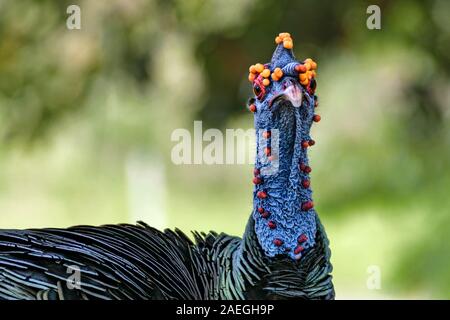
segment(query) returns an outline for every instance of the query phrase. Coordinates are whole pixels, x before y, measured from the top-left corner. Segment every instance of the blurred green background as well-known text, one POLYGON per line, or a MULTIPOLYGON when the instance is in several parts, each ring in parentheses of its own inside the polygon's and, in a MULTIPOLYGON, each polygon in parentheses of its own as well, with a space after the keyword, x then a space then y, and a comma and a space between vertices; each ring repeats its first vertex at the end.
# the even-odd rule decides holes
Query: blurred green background
POLYGON ((159 228, 178 227, 187 232, 192 229, 203 231, 214 230, 241 235, 251 209, 252 165, 174 165, 171 161, 171 133, 177 128, 193 129, 193 120, 203 120, 203 128, 253 128, 253 117, 246 111, 245 102, 252 92, 247 80, 248 65, 270 60, 276 34, 286 31, 292 34, 297 58, 311 57, 319 63, 318 78, 319 111, 323 120, 311 130, 317 144, 310 153, 315 204, 331 240, 337 298, 450 298, 450 130, 450 2, 445 0, 427 1, 345 1, 179 0, 163 1, 125 0, 81 1, 0 1, 0 228, 19 228, 133 222, 140 219, 159 228), (382 30, 368 30, 366 9, 372 3, 381 7, 382 30), (81 6, 81 30, 68 30, 66 8, 70 3, 81 6), (367 285, 372 266, 380 267, 382 288, 372 291, 367 285))

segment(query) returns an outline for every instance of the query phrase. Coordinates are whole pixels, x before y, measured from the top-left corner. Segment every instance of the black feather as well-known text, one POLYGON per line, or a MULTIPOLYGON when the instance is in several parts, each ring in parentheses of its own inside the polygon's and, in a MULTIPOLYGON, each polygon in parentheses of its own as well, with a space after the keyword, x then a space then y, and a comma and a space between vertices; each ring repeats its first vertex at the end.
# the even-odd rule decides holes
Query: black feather
POLYGON ((254 222, 250 217, 243 239, 213 232, 207 234, 193 232, 194 242, 178 229, 161 232, 141 222, 136 225, 107 225, 99 227, 79 226, 63 229, 0 230, 0 299, 26 299, 49 300, 93 299, 115 300, 132 299, 276 299, 284 298, 317 299, 334 299, 334 291, 331 279, 330 251, 327 238, 318 219, 317 245, 311 249, 297 262, 285 257, 267 258, 263 253, 254 231, 254 222), (80 285, 73 287, 68 280, 75 270, 79 271, 80 285))

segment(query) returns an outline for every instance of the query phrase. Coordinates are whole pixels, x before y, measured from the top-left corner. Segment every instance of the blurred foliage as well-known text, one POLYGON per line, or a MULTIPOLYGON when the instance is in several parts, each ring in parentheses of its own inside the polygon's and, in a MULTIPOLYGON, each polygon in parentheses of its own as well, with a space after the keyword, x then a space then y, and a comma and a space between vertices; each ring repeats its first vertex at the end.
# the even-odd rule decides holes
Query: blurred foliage
POLYGON ((426 1, 289 1, 238 0, 104 1, 0 1, 0 225, 6 227, 63 226, 80 223, 108 223, 130 221, 126 170, 130 155, 141 153, 162 158, 159 168, 166 174, 168 225, 188 229, 215 229, 238 234, 243 230, 251 205, 251 184, 243 184, 242 177, 251 178, 250 166, 175 166, 170 163, 171 131, 180 127, 191 129, 193 119, 203 119, 203 127, 250 128, 253 120, 245 111, 244 103, 251 92, 246 78, 248 65, 268 61, 274 48, 273 37, 281 31, 289 31, 294 37, 296 55, 300 58, 312 57, 319 62, 318 92, 323 120, 313 133, 319 143, 312 152, 314 196, 332 242, 338 297, 427 297, 450 298, 450 244, 446 238, 450 228, 449 171, 450 63, 450 3, 444 0, 426 1), (383 291, 370 293, 365 286, 366 269, 369 264, 381 265, 383 273, 383 291), (82 30, 66 29, 67 5, 79 4, 82 11, 82 30), (382 15, 382 30, 368 30, 366 9, 369 4, 379 4, 382 15))

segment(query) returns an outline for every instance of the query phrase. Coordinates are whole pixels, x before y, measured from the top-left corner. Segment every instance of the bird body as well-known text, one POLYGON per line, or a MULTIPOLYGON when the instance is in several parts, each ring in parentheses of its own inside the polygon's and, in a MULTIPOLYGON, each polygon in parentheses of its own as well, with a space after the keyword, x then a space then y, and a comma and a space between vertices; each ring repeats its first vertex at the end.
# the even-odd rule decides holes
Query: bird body
POLYGON ((80 299, 169 299, 196 300, 275 299, 300 298, 305 299, 328 299, 334 296, 330 273, 328 241, 318 220, 319 230, 315 248, 311 250, 298 262, 285 257, 275 259, 267 258, 259 245, 254 228, 254 220, 250 217, 243 239, 223 234, 210 233, 204 234, 194 233, 195 243, 179 230, 161 232, 142 223, 131 225, 80 226, 60 229, 1 230, 0 235, 0 299, 55 300, 80 299))
POLYGON ((251 67, 249 77, 256 96, 249 101, 249 109, 254 113, 257 132, 257 150, 254 173, 253 209, 242 238, 211 232, 207 234, 194 232, 194 242, 178 229, 161 232, 141 222, 136 225, 77 226, 64 229, 53 228, 20 230, 0 230, 0 299, 36 299, 40 300, 93 299, 188 299, 197 300, 266 299, 334 299, 334 290, 332 282, 329 243, 323 227, 313 206, 309 175, 311 169, 308 164, 307 147, 313 145, 309 132, 312 122, 319 118, 314 113, 318 98, 314 95, 316 63, 312 60, 296 61, 292 53, 293 41, 289 34, 283 33, 276 38, 277 47, 270 64, 257 64, 251 67))

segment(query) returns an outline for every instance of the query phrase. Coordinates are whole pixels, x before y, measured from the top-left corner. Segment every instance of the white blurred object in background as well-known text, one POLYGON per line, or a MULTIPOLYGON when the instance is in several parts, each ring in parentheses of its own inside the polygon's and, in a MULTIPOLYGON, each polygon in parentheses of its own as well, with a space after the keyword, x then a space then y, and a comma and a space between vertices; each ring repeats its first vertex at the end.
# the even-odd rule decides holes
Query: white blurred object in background
POLYGON ((127 185, 128 195, 129 215, 131 224, 141 220, 154 227, 161 230, 167 227, 166 200, 166 179, 164 169, 164 165, 161 159, 154 154, 138 151, 140 152, 131 152, 128 157, 126 163, 127 185))

